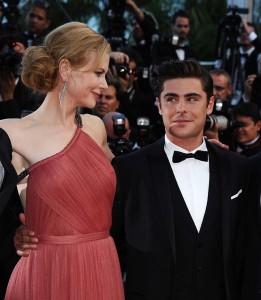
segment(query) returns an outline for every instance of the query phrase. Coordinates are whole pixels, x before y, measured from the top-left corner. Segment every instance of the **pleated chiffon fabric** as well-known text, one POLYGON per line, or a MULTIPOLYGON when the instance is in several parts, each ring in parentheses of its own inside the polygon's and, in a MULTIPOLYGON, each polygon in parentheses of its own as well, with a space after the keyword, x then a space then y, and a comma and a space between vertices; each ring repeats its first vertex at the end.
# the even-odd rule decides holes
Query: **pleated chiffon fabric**
POLYGON ((118 258, 114 243, 109 234, 111 223, 111 213, 114 197, 116 182, 115 173, 103 152, 93 139, 78 127, 73 138, 67 146, 60 152, 29 167, 29 175, 27 191, 27 206, 26 211, 27 227, 33 230, 39 239, 37 249, 31 252, 29 258, 21 258, 14 270, 10 279, 5 300, 34 300, 39 299, 64 300, 68 299, 83 300, 120 300, 124 299, 123 287, 118 258))

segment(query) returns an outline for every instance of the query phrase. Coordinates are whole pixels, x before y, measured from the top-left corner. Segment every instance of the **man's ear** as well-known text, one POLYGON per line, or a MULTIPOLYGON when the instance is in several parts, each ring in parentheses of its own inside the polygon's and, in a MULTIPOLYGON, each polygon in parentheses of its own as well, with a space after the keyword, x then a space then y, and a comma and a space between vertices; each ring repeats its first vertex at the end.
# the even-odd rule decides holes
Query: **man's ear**
POLYGON ((261 128, 261 120, 259 120, 259 122, 258 120, 256 124, 257 130, 258 131, 260 132, 261 128))
POLYGON ((45 29, 48 29, 49 28, 51 24, 51 20, 47 20, 45 25, 45 29))
POLYGON ((66 59, 62 59, 59 64, 59 71, 61 78, 63 82, 67 82, 68 80, 71 69, 70 62, 66 59))
POLYGON ((162 115, 161 110, 161 105, 160 100, 157 96, 156 99, 158 110, 160 115, 162 115))
POLYGON ((211 96, 207 106, 207 115, 210 115, 212 112, 214 107, 215 99, 213 95, 212 98, 211 96))

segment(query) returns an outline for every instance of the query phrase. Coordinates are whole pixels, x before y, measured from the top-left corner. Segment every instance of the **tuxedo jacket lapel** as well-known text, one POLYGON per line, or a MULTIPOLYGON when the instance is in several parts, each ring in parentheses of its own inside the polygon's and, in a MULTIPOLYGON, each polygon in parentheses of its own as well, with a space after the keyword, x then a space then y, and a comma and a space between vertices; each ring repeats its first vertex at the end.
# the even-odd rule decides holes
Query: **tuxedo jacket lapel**
POLYGON ((153 186, 155 190, 158 201, 160 206, 166 229, 169 239, 172 251, 174 256, 174 260, 176 260, 175 241, 175 234, 173 212, 171 186, 170 187, 171 182, 169 178, 169 162, 166 155, 164 151, 164 137, 155 144, 154 150, 156 151, 150 153, 148 157, 150 172, 152 178, 153 186))
POLYGON ((225 156, 218 152, 216 148, 213 148, 213 146, 207 142, 207 147, 208 147, 210 163, 212 163, 211 160, 216 160, 217 163, 215 163, 212 172, 218 172, 220 180, 220 187, 216 187, 220 189, 221 202, 222 226, 223 253, 224 262, 226 265, 230 244, 230 209, 231 185, 232 187, 231 178, 231 172, 229 166, 230 164, 227 156, 225 156))

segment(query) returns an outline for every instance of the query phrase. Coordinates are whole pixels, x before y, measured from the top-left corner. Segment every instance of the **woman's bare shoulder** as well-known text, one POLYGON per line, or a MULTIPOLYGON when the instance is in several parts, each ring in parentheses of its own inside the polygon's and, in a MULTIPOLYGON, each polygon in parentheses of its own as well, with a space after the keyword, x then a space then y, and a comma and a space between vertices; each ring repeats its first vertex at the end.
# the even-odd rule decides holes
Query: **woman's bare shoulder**
POLYGON ((81 115, 83 123, 83 131, 84 131, 93 137, 95 140, 98 139, 104 138, 104 135, 106 135, 104 123, 103 122, 99 117, 87 114, 83 114, 85 115, 81 115))
POLYGON ((93 138, 102 149, 109 160, 110 162, 113 157, 113 155, 110 150, 107 143, 107 135, 105 127, 103 122, 99 117, 87 114, 86 115, 82 115, 83 126, 83 130, 93 138))

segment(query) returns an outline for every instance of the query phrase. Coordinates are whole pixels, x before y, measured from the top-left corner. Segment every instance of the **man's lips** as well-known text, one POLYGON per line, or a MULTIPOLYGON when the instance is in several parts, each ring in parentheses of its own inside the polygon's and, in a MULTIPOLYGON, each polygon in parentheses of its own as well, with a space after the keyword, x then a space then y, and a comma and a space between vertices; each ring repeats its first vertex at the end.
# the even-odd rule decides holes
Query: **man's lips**
POLYGON ((192 121, 185 119, 176 119, 178 120, 173 120, 173 123, 179 125, 184 125, 189 123, 192 121))

